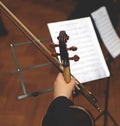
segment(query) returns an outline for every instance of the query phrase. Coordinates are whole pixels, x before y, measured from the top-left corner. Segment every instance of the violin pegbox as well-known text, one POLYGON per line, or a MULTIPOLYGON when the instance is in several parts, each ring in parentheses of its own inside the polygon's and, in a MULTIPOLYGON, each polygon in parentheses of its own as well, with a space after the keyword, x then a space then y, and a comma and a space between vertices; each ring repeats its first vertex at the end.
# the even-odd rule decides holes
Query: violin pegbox
MULTIPOLYGON (((51 48, 54 48, 59 47, 59 53, 53 52, 50 54, 55 57, 60 56, 61 60, 61 61, 63 64, 65 59, 66 60, 74 60, 76 63, 79 59, 79 56, 77 55, 72 56, 74 57, 68 57, 69 53, 68 55, 68 51, 75 51, 78 49, 76 48, 78 47, 74 46, 67 48, 67 44, 66 44, 69 39, 69 37, 66 33, 65 31, 61 31, 60 30, 59 35, 57 38, 59 42, 59 44, 56 44, 52 42, 50 45, 51 48)), ((67 61, 65 61, 65 62, 69 62, 67 61)))

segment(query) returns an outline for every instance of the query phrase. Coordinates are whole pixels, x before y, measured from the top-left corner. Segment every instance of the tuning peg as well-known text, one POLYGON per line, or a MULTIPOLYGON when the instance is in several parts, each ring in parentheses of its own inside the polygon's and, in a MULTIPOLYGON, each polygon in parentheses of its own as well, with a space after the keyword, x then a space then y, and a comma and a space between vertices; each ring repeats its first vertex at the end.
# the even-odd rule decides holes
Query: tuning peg
POLYGON ((76 51, 77 49, 77 47, 73 46, 69 48, 66 49, 69 50, 76 51))
POLYGON ((69 60, 74 60, 76 62, 80 59, 78 55, 74 55, 74 56, 69 58, 69 60))
POLYGON ((50 54, 54 57, 56 57, 61 54, 54 52, 53 52, 50 54))
POLYGON ((60 44, 56 44, 52 42, 52 44, 51 42, 49 46, 52 48, 58 47, 59 45, 60 44))

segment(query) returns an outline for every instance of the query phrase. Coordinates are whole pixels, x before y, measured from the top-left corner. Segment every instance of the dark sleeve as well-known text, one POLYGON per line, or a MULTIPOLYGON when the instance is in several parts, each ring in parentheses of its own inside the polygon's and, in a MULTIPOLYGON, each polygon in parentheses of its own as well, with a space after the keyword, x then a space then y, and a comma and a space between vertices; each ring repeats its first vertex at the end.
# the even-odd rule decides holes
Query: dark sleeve
POLYGON ((43 119, 42 124, 42 126, 54 126, 54 125, 59 126, 61 125, 61 121, 62 123, 65 122, 66 118, 67 118, 69 113, 68 112, 68 107, 74 104, 73 103, 73 102, 65 97, 61 96, 59 97, 52 101, 52 102, 49 107, 45 116, 43 119))

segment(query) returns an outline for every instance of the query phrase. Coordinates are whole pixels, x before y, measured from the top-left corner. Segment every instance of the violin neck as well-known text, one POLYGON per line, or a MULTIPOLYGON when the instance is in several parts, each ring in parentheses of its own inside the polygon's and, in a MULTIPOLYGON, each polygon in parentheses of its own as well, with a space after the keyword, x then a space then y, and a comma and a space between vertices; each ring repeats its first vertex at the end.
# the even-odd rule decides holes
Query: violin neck
POLYGON ((68 83, 70 82, 71 76, 70 71, 70 67, 68 65, 66 68, 65 66, 63 72, 65 81, 68 83))

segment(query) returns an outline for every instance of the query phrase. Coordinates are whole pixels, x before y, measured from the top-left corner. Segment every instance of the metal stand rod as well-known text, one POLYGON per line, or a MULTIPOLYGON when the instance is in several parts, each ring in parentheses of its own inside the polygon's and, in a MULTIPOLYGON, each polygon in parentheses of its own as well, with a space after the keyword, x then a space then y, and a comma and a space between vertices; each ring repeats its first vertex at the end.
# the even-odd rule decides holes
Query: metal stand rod
POLYGON ((15 51, 14 46, 13 44, 9 45, 11 46, 11 48, 14 59, 16 66, 19 78, 21 83, 22 89, 25 95, 27 94, 25 84, 24 86, 24 81, 22 75, 19 65, 16 55, 15 51))
MULTIPOLYGON (((108 110, 109 102, 109 98, 110 84, 110 78, 108 78, 106 87, 105 96, 105 105, 104 118, 104 126, 107 126, 108 118, 109 116, 110 118, 115 125, 116 126, 118 126, 117 122, 115 120, 109 112, 108 110)), ((111 68, 111 64, 113 61, 113 57, 112 59, 111 55, 108 61, 108 66, 110 70, 111 68)))
MULTIPOLYGON (((104 116, 104 122, 103 126, 107 126, 108 122, 108 117, 111 119, 114 125, 114 126, 118 126, 117 122, 115 120, 109 112, 108 110, 109 102, 109 98, 110 84, 110 76, 107 80, 105 94, 105 107, 104 111, 94 120, 97 121, 103 114, 104 116)), ((113 61, 113 59, 110 55, 109 58, 107 62, 108 64, 109 69, 111 69, 111 64, 113 61)))

